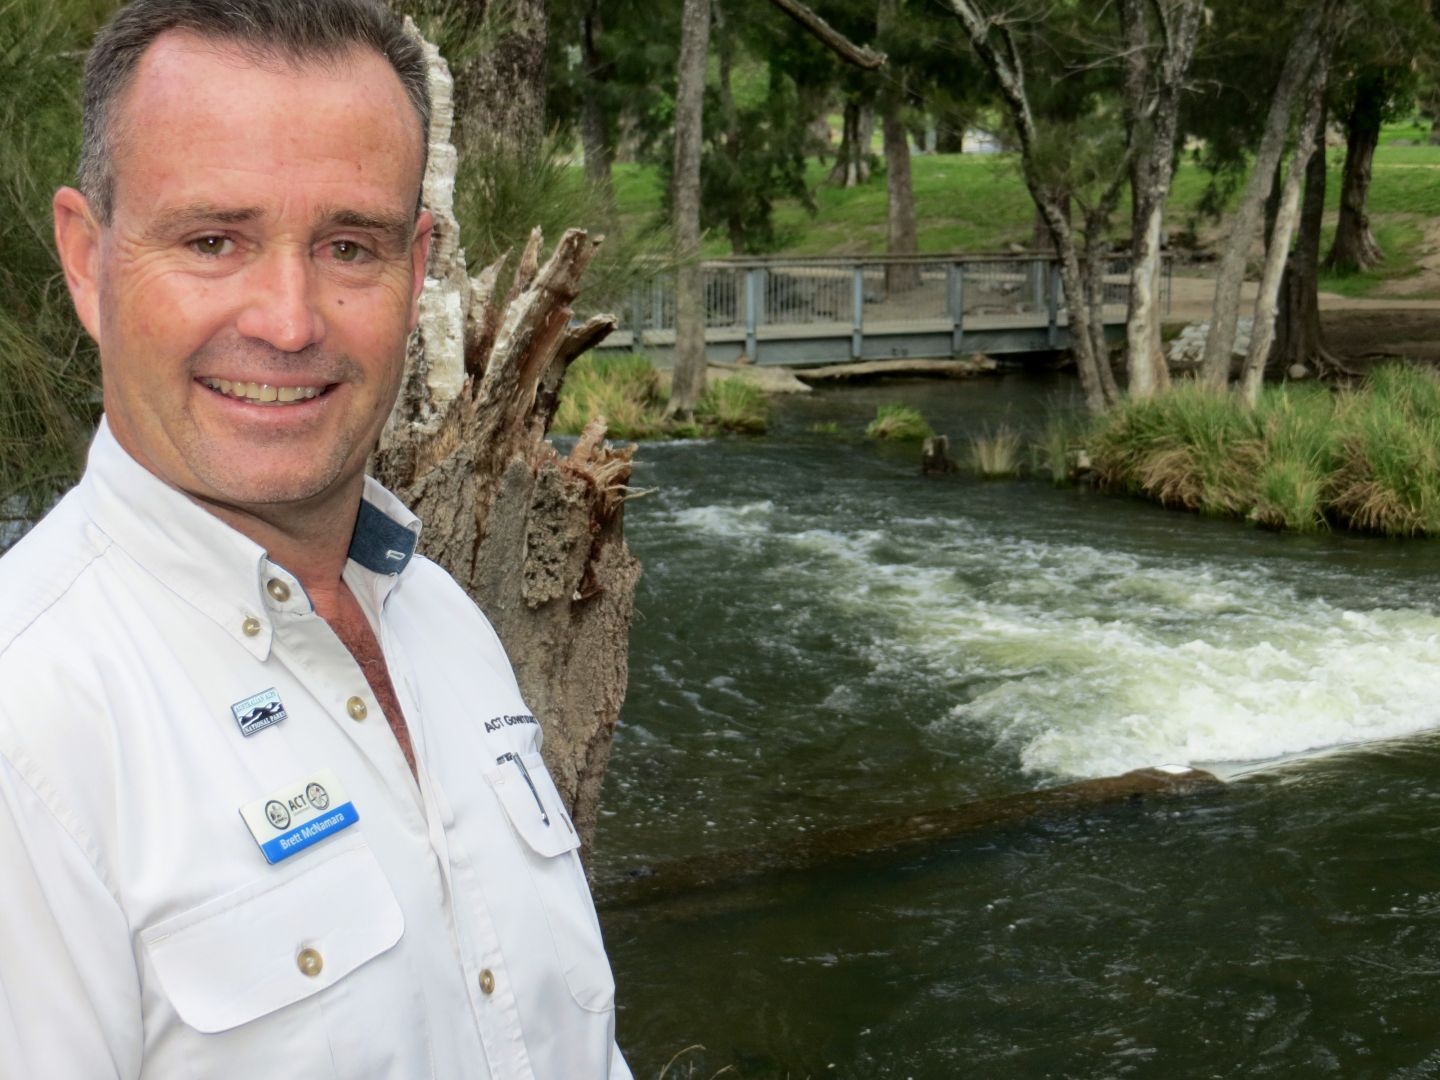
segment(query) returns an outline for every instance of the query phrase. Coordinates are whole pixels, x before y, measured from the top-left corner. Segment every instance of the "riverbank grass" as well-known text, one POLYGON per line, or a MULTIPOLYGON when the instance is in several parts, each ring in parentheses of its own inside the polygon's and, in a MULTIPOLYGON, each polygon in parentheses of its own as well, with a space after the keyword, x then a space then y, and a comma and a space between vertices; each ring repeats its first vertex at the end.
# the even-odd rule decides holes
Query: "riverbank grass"
POLYGON ((609 437, 632 441, 654 438, 698 437, 723 432, 758 433, 768 429, 770 407, 768 396, 759 387, 739 376, 712 381, 697 408, 694 421, 675 420, 664 415, 669 396, 669 380, 642 354, 599 354, 591 352, 574 362, 567 371, 551 430, 555 434, 577 436, 594 417, 604 416, 609 437))
POLYGON ((1154 499, 1165 505, 1214 515, 1243 517, 1267 527, 1305 532, 1337 527, 1391 536, 1440 535, 1440 376, 1415 365, 1394 364, 1378 367, 1360 388, 1333 393, 1317 385, 1267 387, 1256 410, 1246 411, 1231 398, 1186 385, 1146 402, 1125 402, 1097 421, 1087 441, 1092 464, 1105 485, 1154 499))

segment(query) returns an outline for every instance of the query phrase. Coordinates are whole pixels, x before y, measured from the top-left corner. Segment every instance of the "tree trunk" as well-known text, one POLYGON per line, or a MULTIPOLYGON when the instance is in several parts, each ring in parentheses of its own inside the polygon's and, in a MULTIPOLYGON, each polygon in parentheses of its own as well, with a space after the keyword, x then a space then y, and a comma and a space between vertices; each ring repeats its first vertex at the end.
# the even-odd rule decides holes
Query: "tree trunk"
POLYGON ((1323 153, 1324 98, 1329 70, 1329 40, 1326 34, 1309 79, 1304 117, 1285 179, 1272 233, 1269 242, 1257 299, 1249 349, 1243 365, 1240 390, 1242 400, 1249 409, 1257 406, 1266 365, 1274 339, 1281 280, 1290 255, 1290 247, 1298 220, 1302 177, 1306 176, 1318 139, 1323 153))
POLYGON ((1356 88, 1354 103, 1347 121, 1347 144, 1337 228, 1326 262, 1327 268, 1347 273, 1371 269, 1384 261, 1384 255, 1371 230, 1368 212, 1368 199, 1374 156, 1378 143, 1386 94, 1385 80, 1377 75, 1361 78, 1356 88))
POLYGON ((836 159, 828 178, 830 184, 846 188, 858 186, 868 183, 871 175, 869 149, 873 128, 873 113, 869 108, 854 100, 847 100, 843 108, 842 138, 836 159))
POLYGON ((547 37, 547 0, 480 0, 484 7, 481 35, 487 45, 454 71, 455 123, 455 142, 463 154, 536 154, 545 135, 545 61, 547 37))
POLYGON ((1283 278, 1275 341, 1266 367, 1289 375, 1298 365, 1306 369, 1306 374, 1332 375, 1350 372, 1325 348, 1319 314, 1318 291, 1319 256, 1327 176, 1325 153, 1325 124, 1323 118, 1315 133, 1315 149, 1306 171, 1304 197, 1296 243, 1283 278))
MULTIPOLYGON (((918 254, 918 237, 911 169, 911 152, 903 115, 905 103, 905 82, 903 73, 894 73, 881 98, 883 143, 886 163, 887 198, 887 254, 907 256, 918 254)), ((915 289, 920 283, 919 264, 908 262, 886 265, 885 276, 887 294, 903 293, 915 289)), ((886 33, 897 17, 897 0, 881 0, 877 22, 880 34, 886 33)))
POLYGON ((676 326, 675 355, 669 413, 682 416, 692 415, 705 389, 706 369, 702 283, 698 257, 700 234, 700 174, 703 140, 703 99, 711 18, 710 0, 684 0, 675 121, 675 147, 672 202, 674 251, 677 264, 675 314, 676 326))
POLYGON ((639 567, 623 542, 623 503, 633 450, 614 451, 603 443, 603 422, 592 426, 564 459, 544 439, 568 363, 613 330, 613 316, 597 316, 573 328, 571 305, 596 245, 577 229, 567 233, 543 267, 539 265, 540 236, 533 233, 506 297, 495 292, 502 268, 499 262, 470 279, 452 207, 456 151, 450 141, 453 112, 449 75, 435 48, 428 46, 434 111, 423 199, 437 219, 418 332, 408 346, 406 379, 372 463, 373 473, 427 522, 421 550, 453 575, 487 614, 513 663, 522 693, 545 731, 544 756, 583 839, 593 838, 600 789, 627 680, 627 644, 639 567))
POLYGON ((1284 148, 1294 103, 1314 62, 1321 24, 1330 5, 1317 3, 1312 6, 1292 43, 1273 94, 1259 149, 1234 217, 1217 273, 1215 300, 1200 373, 1202 383, 1221 390, 1228 382, 1242 290, 1249 251, 1284 148))
POLYGON ((1126 331, 1127 382, 1130 396, 1144 399, 1169 386, 1169 375, 1161 340, 1160 279, 1164 214, 1173 175, 1181 96, 1199 36, 1203 10, 1201 0, 1184 0, 1152 6, 1142 0, 1122 0, 1120 11, 1127 41, 1126 76, 1126 121, 1134 151, 1130 181, 1132 192, 1132 243, 1126 331), (1155 43, 1156 20, 1163 20, 1159 43, 1155 43), (1159 49, 1158 62, 1149 59, 1159 49))
MULTIPOLYGON (((1073 354, 1087 406, 1093 414, 1101 413, 1119 396, 1109 369, 1104 348, 1097 350, 1085 268, 1069 217, 1069 198, 1055 194, 1042 183, 1036 171, 1035 154, 1037 132, 1016 42, 1009 24, 993 21, 975 7, 972 0, 948 0, 959 17, 978 56, 996 80, 1003 101, 1015 125, 1020 147, 1022 174, 1037 210, 1043 215, 1061 267, 1073 354)), ((1099 201, 1112 209, 1119 190, 1119 179, 1099 201)), ((1122 164, 1120 177, 1129 169, 1122 164)))
POLYGON ((606 110, 603 89, 610 80, 610 70, 597 44, 602 32, 598 0, 593 0, 583 19, 583 55, 585 75, 592 87, 582 100, 580 129, 586 181, 600 192, 611 217, 606 226, 612 230, 617 226, 613 213, 615 205, 613 174, 614 153, 610 118, 606 110))

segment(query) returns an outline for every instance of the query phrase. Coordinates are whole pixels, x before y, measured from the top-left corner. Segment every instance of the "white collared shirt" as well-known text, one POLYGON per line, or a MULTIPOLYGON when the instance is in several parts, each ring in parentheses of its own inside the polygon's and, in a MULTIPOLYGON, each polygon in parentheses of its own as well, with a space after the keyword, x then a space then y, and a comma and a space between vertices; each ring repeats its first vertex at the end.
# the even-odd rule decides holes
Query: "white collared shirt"
MULTIPOLYGON (((439 567, 412 553, 419 525, 391 495, 370 479, 344 579, 374 625, 413 741, 419 780, 414 779, 358 664, 312 607, 299 582, 260 548, 133 462, 102 423, 83 482, 0 562, 0 1076, 74 1080, 177 1078, 601 1080, 631 1076, 613 1041, 614 987, 569 819, 539 756, 540 736, 493 630, 461 589, 439 567), (298 819, 333 802, 314 782, 339 783, 357 821, 321 834, 270 864, 259 844, 280 837, 248 827, 239 810, 289 792, 298 819)), ((321 826, 349 821, 331 808, 321 826)))

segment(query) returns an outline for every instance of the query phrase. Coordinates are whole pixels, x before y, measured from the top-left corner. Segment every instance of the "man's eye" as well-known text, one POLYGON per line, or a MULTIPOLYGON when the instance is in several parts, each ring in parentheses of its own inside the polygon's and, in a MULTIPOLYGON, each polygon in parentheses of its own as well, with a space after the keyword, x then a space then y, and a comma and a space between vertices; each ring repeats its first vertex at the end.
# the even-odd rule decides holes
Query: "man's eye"
POLYGON ((222 236, 205 236, 190 241, 189 246, 198 254, 209 257, 214 257, 229 254, 234 244, 229 238, 222 236))
POLYGON ((362 261, 367 253, 365 248, 353 240, 338 240, 331 243, 332 256, 339 262, 350 263, 362 261))

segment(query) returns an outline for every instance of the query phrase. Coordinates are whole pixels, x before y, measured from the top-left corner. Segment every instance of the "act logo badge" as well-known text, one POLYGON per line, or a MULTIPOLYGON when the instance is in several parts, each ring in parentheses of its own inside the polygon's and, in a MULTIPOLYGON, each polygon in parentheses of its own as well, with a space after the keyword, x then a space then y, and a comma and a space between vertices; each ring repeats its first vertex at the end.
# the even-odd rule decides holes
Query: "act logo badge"
POLYGON ((287 719, 287 714, 276 689, 272 688, 235 703, 230 708, 243 736, 248 737, 268 727, 287 719))
POLYGON ((346 795, 337 777, 329 770, 321 770, 240 808, 241 816, 268 863, 276 864, 358 821, 358 813, 346 795))

